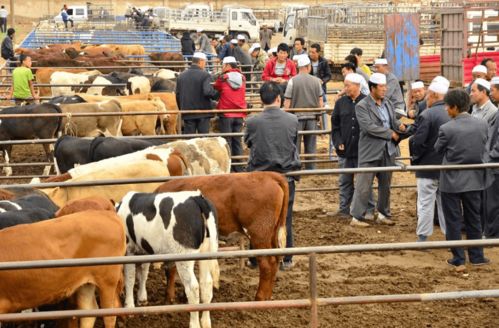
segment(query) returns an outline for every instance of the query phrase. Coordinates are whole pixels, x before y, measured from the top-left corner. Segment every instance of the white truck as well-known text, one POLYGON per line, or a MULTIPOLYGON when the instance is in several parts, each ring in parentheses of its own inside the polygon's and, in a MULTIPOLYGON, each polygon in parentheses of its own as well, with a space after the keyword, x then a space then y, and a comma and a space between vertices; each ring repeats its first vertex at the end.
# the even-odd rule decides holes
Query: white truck
POLYGON ((308 14, 308 10, 311 6, 297 4, 288 5, 285 9, 285 18, 283 30, 283 34, 284 40, 288 45, 292 45, 296 37, 298 36, 297 33, 298 22, 299 18, 304 17, 308 14))
MULTIPOLYGON (((83 22, 88 20, 88 7, 86 6, 68 6, 67 12, 70 19, 74 21, 75 23, 79 22, 83 22)), ((62 20, 61 11, 54 18, 55 23, 62 23, 62 20)))
POLYGON ((253 13, 252 9, 248 8, 227 6, 220 11, 212 11, 210 7, 206 5, 190 5, 181 10, 164 7, 155 7, 153 10, 154 14, 159 18, 160 26, 164 28, 171 33, 175 33, 187 31, 194 31, 199 28, 209 35, 222 34, 244 34, 248 40, 258 40, 260 28, 259 24, 253 13))

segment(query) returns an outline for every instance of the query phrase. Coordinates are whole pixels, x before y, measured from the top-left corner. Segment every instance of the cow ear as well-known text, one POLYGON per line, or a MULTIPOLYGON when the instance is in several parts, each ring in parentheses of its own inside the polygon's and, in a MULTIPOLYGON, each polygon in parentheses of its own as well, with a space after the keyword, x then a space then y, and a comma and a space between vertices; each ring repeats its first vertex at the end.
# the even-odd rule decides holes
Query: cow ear
POLYGON ((116 207, 116 203, 113 199, 109 199, 109 200, 113 205, 114 206, 116 207))

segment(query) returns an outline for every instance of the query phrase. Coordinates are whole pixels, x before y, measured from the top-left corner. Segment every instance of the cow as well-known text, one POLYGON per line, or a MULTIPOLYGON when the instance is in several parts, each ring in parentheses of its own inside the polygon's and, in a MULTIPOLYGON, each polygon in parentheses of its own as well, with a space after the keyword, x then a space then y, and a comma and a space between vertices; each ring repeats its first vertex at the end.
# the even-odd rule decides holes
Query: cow
MULTIPOLYGON (((280 174, 272 172, 253 172, 251 173, 238 173, 214 176, 201 176, 169 181, 157 188, 154 192, 173 192, 198 190, 215 205, 218 216, 218 231, 221 236, 226 236, 236 231, 248 237, 253 249, 284 248, 286 243, 286 219, 289 193, 287 180, 280 174)), ((270 300, 278 266, 278 258, 273 256, 257 258, 260 272, 260 279, 257 293, 255 297, 256 301, 270 300)), ((169 271, 167 294, 168 301, 172 301, 175 297, 174 282, 175 273, 173 268, 169 271)))
POLYGON ((163 66, 168 65, 168 63, 160 63, 162 62, 173 62, 169 64, 171 64, 173 70, 179 72, 183 71, 185 68, 183 62, 185 61, 183 56, 181 53, 169 52, 158 52, 154 53, 150 53, 149 56, 152 61, 158 61, 159 63, 152 63, 155 65, 159 66, 163 66))
POLYGON ((86 93, 90 95, 105 96, 124 96, 129 94, 129 91, 126 85, 119 86, 115 84, 126 84, 126 82, 118 78, 113 75, 109 74, 110 75, 104 75, 92 76, 88 78, 85 82, 85 84, 94 84, 97 86, 87 86, 80 89, 82 93, 86 93))
POLYGON ((129 56, 144 56, 145 52, 144 46, 140 45, 132 45, 110 44, 106 44, 108 45, 103 45, 100 47, 106 47, 111 49, 116 52, 117 52, 126 57, 129 56))
POLYGON ((71 47, 64 49, 64 53, 68 55, 69 57, 73 59, 77 58, 81 56, 84 56, 88 58, 107 57, 113 57, 118 55, 110 48, 106 47, 87 48, 81 49, 79 50, 72 47, 71 47))
MULTIPOLYGON (((117 208, 117 212, 126 227, 127 241, 127 255, 156 254, 194 254, 208 252, 217 252, 218 246, 217 218, 215 208, 208 199, 198 191, 173 193, 141 193, 131 192, 127 193, 117 208)), ((180 278, 183 283, 189 304, 199 304, 199 299, 203 303, 210 303, 213 295, 213 285, 218 289, 219 281, 219 268, 217 260, 199 261, 199 284, 194 271, 194 261, 184 261, 176 262, 180 278)), ((134 300, 135 264, 126 264, 125 269, 125 289, 126 293, 125 306, 129 308, 134 307, 134 300)), ((141 271, 139 275, 139 285, 138 298, 139 304, 147 302, 146 282, 149 269, 149 263, 141 264, 141 271)), ((202 315, 200 327, 198 312, 191 312, 189 328, 195 328, 201 327, 206 328, 212 327, 209 312, 205 311, 202 315)))
POLYGON ((49 219, 53 218, 58 208, 49 198, 44 195, 34 193, 14 198, 10 200, 4 200, 0 201, 0 229, 2 229, 20 224, 27 224, 49 219))
POLYGON ((153 77, 156 77, 161 78, 167 80, 171 80, 176 79, 179 73, 169 69, 159 69, 159 70, 153 73, 153 77))
POLYGON ((55 213, 55 217, 59 217, 71 214, 88 210, 110 211, 115 212, 115 204, 111 200, 100 197, 86 197, 86 198, 74 200, 67 203, 64 207, 60 209, 55 213))
MULTIPOLYGON (((115 213, 108 211, 87 211, 32 224, 12 227, 0 231, 0 262, 84 258, 123 256, 126 252, 125 229, 120 218, 115 213)), ((77 298, 77 309, 95 309, 97 306, 95 294, 97 288, 101 308, 115 308, 120 307, 119 295, 121 291, 123 279, 122 265, 108 265, 104 266, 91 266, 67 268, 53 268, 26 270, 10 270, 0 271, 0 313, 12 313, 60 301, 73 295, 77 298)), ((80 327, 93 327, 96 318, 80 318, 80 327)), ((105 328, 115 327, 116 317, 104 317, 105 328)))
MULTIPOLYGON (((62 72, 52 72, 50 79, 50 85, 72 85, 85 84, 88 80, 90 76, 97 76, 101 74, 98 70, 92 70, 78 73, 62 72)), ((72 96, 81 91, 80 88, 82 87, 72 86, 54 86, 50 88, 52 92, 52 97, 65 96, 72 96)))
POLYGON ((54 146, 54 161, 57 174, 65 173, 76 166, 85 164, 91 162, 88 158, 90 146, 92 144, 93 140, 64 135, 58 138, 54 146))
POLYGON ((121 126, 122 120, 121 116, 97 116, 75 117, 71 117, 72 114, 79 113, 95 113, 106 112, 119 113, 123 111, 119 102, 115 100, 109 100, 96 103, 85 103, 63 104, 60 105, 62 112, 67 114, 62 123, 63 127, 62 133, 82 137, 95 137, 100 135, 109 136, 117 136, 121 135, 121 126))
POLYGON ((153 92, 175 92, 176 87, 176 83, 175 81, 170 79, 156 78, 152 78, 152 81, 150 91, 153 92))
POLYGON ((131 153, 138 151, 157 145, 161 145, 167 142, 163 139, 120 139, 109 137, 98 137, 93 139, 89 147, 87 159, 90 162, 94 162, 109 158, 131 153))
MULTIPOLYGON (((65 69, 61 68, 38 68, 36 72, 35 76, 37 84, 51 84, 51 77, 54 72, 61 72, 78 73, 87 72, 88 70, 84 68, 65 69)), ((50 87, 39 87, 39 93, 41 97, 51 96, 52 92, 50 87)))
MULTIPOLYGON (((47 139, 54 138, 61 126, 62 117, 34 117, 32 118, 5 118, 0 120, 0 140, 40 139, 47 139)), ((5 108, 0 111, 1 114, 58 114, 62 113, 61 109, 58 105, 46 104, 36 104, 25 106, 11 107, 5 108)), ((5 164, 9 164, 12 149, 12 145, 1 145, 0 148, 3 152, 5 164)), ((52 163, 53 153, 53 146, 49 144, 43 144, 47 161, 52 163)), ((3 171, 9 176, 12 175, 12 167, 4 167, 3 171)), ((50 171, 51 166, 45 166, 43 174, 47 176, 50 171)))
MULTIPOLYGON (((135 115, 123 116, 123 122, 121 128, 123 136, 142 135, 156 135, 156 128, 159 124, 159 132, 164 135, 164 125, 166 118, 164 114, 159 115, 135 115)), ((154 112, 163 113, 167 111, 164 104, 159 97, 152 100, 140 100, 123 102, 121 105, 124 113, 131 112, 154 112)), ((165 124, 168 124, 167 120, 165 124)))

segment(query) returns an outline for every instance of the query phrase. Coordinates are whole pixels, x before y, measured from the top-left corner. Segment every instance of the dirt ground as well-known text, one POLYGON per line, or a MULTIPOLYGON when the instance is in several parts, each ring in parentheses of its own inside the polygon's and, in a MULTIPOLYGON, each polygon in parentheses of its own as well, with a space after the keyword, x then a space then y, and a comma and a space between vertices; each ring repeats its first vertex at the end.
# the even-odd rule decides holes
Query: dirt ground
MULTIPOLYGON (((499 253, 497 249, 487 249, 486 254, 492 261, 491 265, 477 268, 469 267, 467 273, 456 273, 444 262, 451 255, 447 250, 423 251, 405 251, 381 253, 322 255, 318 257, 318 288, 320 297, 417 293, 499 288, 499 253)), ((413 189, 394 189, 392 196, 392 212, 397 224, 393 227, 377 226, 362 229, 349 227, 348 220, 325 216, 326 212, 338 210, 338 192, 310 192, 297 194, 294 212, 294 233, 296 246, 308 246, 415 241, 416 208, 416 193, 413 189)), ((319 308, 320 327, 498 327, 497 314, 499 303, 497 299, 484 299, 419 303, 403 303, 368 305, 328 306, 319 308)), ((309 310, 276 310, 274 311, 212 312, 213 327, 256 327, 306 327, 309 323, 309 310)), ((241 269, 237 260, 221 260, 221 285, 219 290, 214 292, 214 302, 252 301, 258 284, 258 271, 245 268, 241 269)), ((273 300, 300 299, 308 298, 308 257, 297 256, 292 270, 279 273, 273 295, 273 300)), ((146 327, 188 327, 188 314, 173 314, 145 317, 139 316, 127 319, 126 326, 131 328, 146 327)), ((152 271, 148 283, 149 305, 165 305, 165 281, 162 271, 152 271)), ((14 146, 13 162, 43 161, 42 146, 14 146)), ((333 176, 303 177, 297 187, 337 187, 337 178, 333 176)), ((395 173, 393 184, 414 184, 414 177, 406 173, 395 173)), ((30 168, 14 168, 14 174, 41 174, 42 167, 36 169, 30 168)), ((177 303, 185 303, 182 286, 177 285, 177 303)), ((436 228, 431 240, 444 240, 442 233, 436 228)), ((328 140, 324 137, 319 141, 323 152, 328 140)), ((333 163, 321 167, 334 167, 333 163)), ((13 179, 5 183, 14 183, 13 179)))

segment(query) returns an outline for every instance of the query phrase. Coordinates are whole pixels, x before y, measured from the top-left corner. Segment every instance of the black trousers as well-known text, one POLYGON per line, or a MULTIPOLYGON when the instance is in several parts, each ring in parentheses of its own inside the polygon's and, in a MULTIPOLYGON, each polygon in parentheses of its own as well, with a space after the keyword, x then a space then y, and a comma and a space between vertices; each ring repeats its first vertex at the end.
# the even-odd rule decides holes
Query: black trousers
POLYGON ((5 17, 1 17, 0 20, 0 30, 2 33, 6 33, 7 31, 7 18, 5 17))
MULTIPOLYGON (((241 132, 243 124, 243 118, 234 118, 220 117, 218 122, 220 133, 237 133, 241 132)), ((243 149, 241 139, 241 137, 225 137, 231 151, 231 156, 239 156, 243 154, 243 149)), ((243 166, 237 165, 233 165, 230 171, 237 172, 241 172, 245 171, 243 166)), ((233 160, 232 163, 237 163, 241 162, 241 160, 233 160)))
POLYGON ((197 133, 201 134, 205 134, 209 133, 210 123, 210 118, 200 118, 198 119, 184 119, 183 122, 184 123, 183 128, 183 134, 193 134, 197 133))
MULTIPOLYGON (((442 205, 446 224, 446 240, 461 240, 462 222, 464 223, 466 234, 468 240, 478 239, 482 239, 481 218, 481 211, 482 191, 468 191, 470 192, 452 193, 441 192, 442 205)), ((482 247, 473 247, 468 249, 468 254, 470 262, 475 263, 483 262, 484 256, 482 247)), ((457 264, 465 264, 464 248, 450 248, 453 255, 453 261, 457 264)))
POLYGON ((484 223, 483 230, 485 237, 490 238, 499 238, 499 175, 494 175, 494 182, 490 187, 486 189, 485 194, 483 205, 484 207, 484 223))

